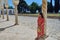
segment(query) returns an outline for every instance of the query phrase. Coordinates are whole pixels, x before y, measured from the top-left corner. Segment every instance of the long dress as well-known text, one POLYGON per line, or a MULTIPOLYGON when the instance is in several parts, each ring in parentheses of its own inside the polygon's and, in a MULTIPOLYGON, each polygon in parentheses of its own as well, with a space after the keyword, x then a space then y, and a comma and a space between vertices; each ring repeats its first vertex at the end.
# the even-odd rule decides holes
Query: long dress
POLYGON ((37 19, 38 24, 37 31, 37 36, 38 38, 43 36, 44 34, 44 18, 43 18, 39 16, 38 17, 38 21, 37 19))

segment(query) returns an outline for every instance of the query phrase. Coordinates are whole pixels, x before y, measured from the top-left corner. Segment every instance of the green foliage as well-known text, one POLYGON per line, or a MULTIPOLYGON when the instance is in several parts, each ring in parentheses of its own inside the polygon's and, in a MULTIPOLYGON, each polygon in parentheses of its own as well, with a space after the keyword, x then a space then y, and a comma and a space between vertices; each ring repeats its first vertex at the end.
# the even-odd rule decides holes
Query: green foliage
POLYGON ((60 5, 59 7, 59 0, 54 0, 55 2, 55 6, 54 7, 55 13, 58 13, 60 5))
MULTIPOLYGON (((39 6, 36 2, 32 2, 32 4, 30 5, 27 4, 25 0, 19 0, 18 9, 19 14, 21 12, 22 13, 26 13, 28 11, 32 13, 36 13, 37 9, 40 13, 42 11, 41 8, 42 8, 42 4, 40 5, 39 6)), ((55 2, 55 6, 52 5, 52 0, 49 1, 51 2, 47 2, 48 6, 47 4, 47 12, 52 13, 53 13, 54 9, 56 13, 59 11, 59 0, 54 0, 55 2)), ((9 8, 11 8, 10 6, 9 8)))
POLYGON ((41 8, 42 10, 42 5, 38 6, 38 11, 41 12, 42 11, 41 8))
POLYGON ((34 2, 29 6, 29 8, 31 13, 36 13, 37 7, 38 9, 38 4, 34 2))
POLYGON ((21 13, 19 12, 24 12, 25 14, 27 7, 28 9, 28 5, 24 0, 20 0, 18 6, 18 12, 21 13))
POLYGON ((11 6, 9 6, 8 9, 13 9, 13 7, 11 6))
POLYGON ((47 2, 48 6, 47 4, 47 12, 48 12, 52 13, 53 11, 53 9, 52 0, 49 0, 52 2, 47 2))

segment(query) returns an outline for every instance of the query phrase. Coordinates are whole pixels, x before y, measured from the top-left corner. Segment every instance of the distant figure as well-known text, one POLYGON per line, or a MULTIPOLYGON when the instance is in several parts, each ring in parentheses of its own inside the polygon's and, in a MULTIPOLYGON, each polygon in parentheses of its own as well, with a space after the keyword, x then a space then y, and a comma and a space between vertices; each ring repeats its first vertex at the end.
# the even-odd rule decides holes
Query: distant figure
POLYGON ((37 23, 38 24, 37 31, 37 38, 34 40, 39 40, 40 38, 44 36, 44 17, 42 13, 39 13, 37 23))

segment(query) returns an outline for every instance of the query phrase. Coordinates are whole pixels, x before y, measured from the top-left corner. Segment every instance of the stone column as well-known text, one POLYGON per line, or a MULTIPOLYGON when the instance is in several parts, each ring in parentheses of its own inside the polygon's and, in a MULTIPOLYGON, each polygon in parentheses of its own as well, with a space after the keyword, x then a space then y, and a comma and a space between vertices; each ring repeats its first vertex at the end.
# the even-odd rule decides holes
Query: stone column
POLYGON ((1 0, 1 5, 2 13, 2 17, 4 20, 4 0, 1 0))
POLYGON ((15 6, 15 11, 14 9, 15 13, 14 11, 15 15, 15 25, 18 25, 18 17, 17 6, 19 2, 19 0, 13 0, 13 2, 15 6))
POLYGON ((8 10, 8 0, 4 0, 6 9, 6 14, 7 12, 6 17, 7 15, 7 21, 9 21, 8 10))
POLYGON ((44 30, 46 36, 46 32, 47 24, 47 0, 42 0, 42 12, 44 16, 45 21, 44 30))
POLYGON ((4 7, 2 5, 2 17, 4 20, 4 7))
POLYGON ((1 16, 1 4, 0 6, 0 18, 1 16))
POLYGON ((0 1, 0 18, 1 16, 1 0, 0 1))
POLYGON ((0 18, 1 16, 1 9, 0 11, 0 18))
POLYGON ((15 6, 15 25, 18 25, 18 17, 17 6, 15 6))
POLYGON ((7 21, 9 21, 8 10, 8 5, 6 3, 6 9, 7 13, 6 17, 7 15, 7 21))

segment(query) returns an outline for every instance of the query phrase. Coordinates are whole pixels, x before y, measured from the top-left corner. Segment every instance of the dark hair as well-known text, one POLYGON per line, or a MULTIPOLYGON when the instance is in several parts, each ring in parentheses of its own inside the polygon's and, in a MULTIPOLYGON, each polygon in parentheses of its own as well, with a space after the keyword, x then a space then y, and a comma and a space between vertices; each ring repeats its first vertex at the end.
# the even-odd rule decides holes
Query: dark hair
POLYGON ((39 13, 43 19, 44 17, 42 12, 40 13, 39 13))

